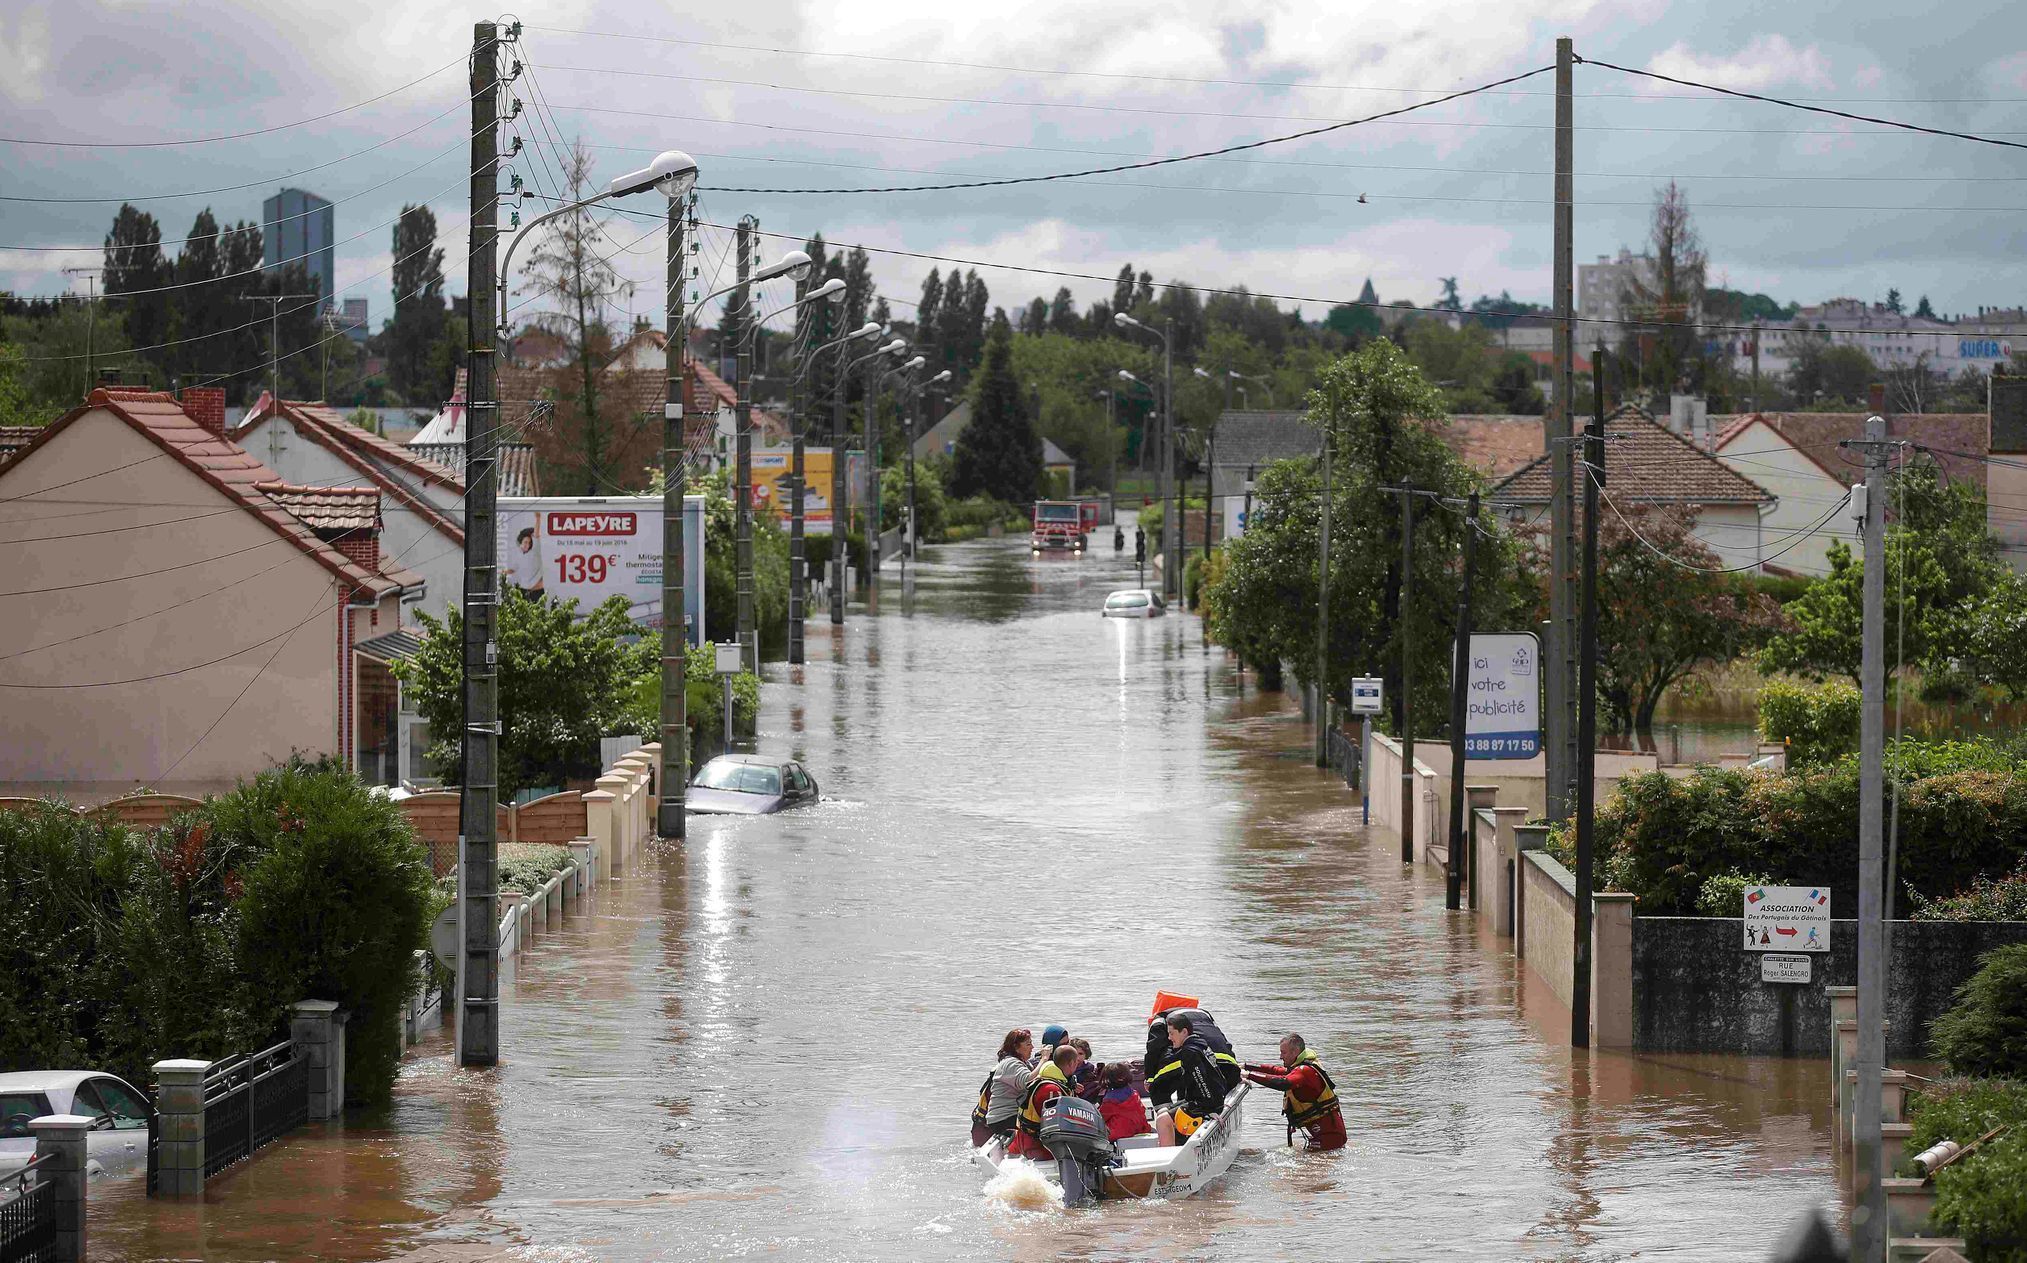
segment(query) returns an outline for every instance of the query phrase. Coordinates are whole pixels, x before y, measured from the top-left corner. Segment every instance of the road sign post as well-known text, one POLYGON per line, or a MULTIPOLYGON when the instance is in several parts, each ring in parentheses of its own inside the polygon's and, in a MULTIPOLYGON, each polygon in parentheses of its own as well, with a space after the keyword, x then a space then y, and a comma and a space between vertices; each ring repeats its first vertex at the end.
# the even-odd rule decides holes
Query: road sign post
POLYGON ((743 646, 738 642, 714 644, 714 660, 716 671, 722 681, 723 699, 723 743, 725 751, 729 752, 732 748, 734 729, 734 703, 733 678, 742 668, 743 646))
POLYGON ((1383 710, 1383 679, 1379 677, 1356 677, 1351 682, 1351 711, 1361 718, 1360 776, 1362 824, 1370 824, 1370 763, 1373 717, 1383 710))

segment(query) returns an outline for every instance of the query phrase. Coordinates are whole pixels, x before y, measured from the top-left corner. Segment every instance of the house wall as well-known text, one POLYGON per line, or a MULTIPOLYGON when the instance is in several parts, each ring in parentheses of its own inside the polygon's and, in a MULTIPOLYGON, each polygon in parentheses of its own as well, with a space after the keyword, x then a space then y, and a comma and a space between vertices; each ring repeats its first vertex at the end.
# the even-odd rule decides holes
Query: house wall
POLYGON ((338 582, 335 576, 107 411, 85 414, 0 478, 0 621, 14 656, 0 662, 0 683, 64 686, 0 691, 0 793, 62 792, 83 801, 110 797, 161 777, 165 792, 215 791, 296 749, 317 754, 337 747, 338 582), (95 688, 77 685, 139 676, 161 677, 95 688), (22 499, 42 487, 53 488, 47 499, 22 499))
POLYGON ((1725 568, 1751 567, 1759 563, 1763 541, 1774 536, 1760 524, 1760 508, 1753 505, 1707 505, 1698 511, 1692 534, 1717 555, 1719 565, 1725 568))
POLYGON ((1990 463, 1987 468, 1988 490, 1988 528, 2005 550, 2001 555, 2018 571, 2027 572, 2027 466, 2027 454, 2009 454, 2006 459, 2016 464, 1990 463))
POLYGON ((1856 523, 1841 513, 1812 535, 1802 539, 1783 539, 1807 528, 1844 495, 1844 486, 1767 424, 1755 421, 1714 454, 1727 465, 1779 498, 1763 520, 1763 545, 1765 556, 1780 553, 1770 564, 1806 575, 1828 574, 1828 551, 1832 542, 1841 539, 1857 551, 1856 523))
MULTIPOLYGON (((383 490, 380 505, 383 523, 381 541, 382 556, 424 576, 427 589, 421 606, 440 617, 458 602, 462 587, 463 548, 420 515, 383 490)), ((266 419, 240 438, 240 445, 288 482, 313 486, 350 487, 374 485, 369 478, 328 449, 295 432, 294 426, 266 419)), ((402 484, 416 491, 421 481, 410 476, 402 484)))

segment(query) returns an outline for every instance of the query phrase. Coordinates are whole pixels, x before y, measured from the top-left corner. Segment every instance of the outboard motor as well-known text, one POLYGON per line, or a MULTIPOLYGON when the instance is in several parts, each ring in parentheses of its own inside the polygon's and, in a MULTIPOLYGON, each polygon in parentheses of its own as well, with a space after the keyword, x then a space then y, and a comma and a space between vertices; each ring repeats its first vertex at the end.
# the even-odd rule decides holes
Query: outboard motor
POLYGON ((1079 1098, 1058 1095, 1045 1104, 1040 1133, 1041 1144, 1057 1159, 1065 1206, 1074 1206, 1103 1197, 1105 1171, 1119 1161, 1119 1150, 1110 1137, 1109 1130, 1097 1105, 1079 1098))

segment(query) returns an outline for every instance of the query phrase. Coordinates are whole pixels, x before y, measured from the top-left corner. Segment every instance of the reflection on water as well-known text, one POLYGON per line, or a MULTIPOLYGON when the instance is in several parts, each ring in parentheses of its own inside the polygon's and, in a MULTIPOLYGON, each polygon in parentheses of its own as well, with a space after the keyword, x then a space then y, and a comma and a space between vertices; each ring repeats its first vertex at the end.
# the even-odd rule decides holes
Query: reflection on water
POLYGON ((802 682, 766 689, 758 742, 811 766, 827 801, 780 817, 701 819, 520 960, 502 1005, 503 1065, 488 1074, 450 1068, 443 1044, 409 1063, 388 1116, 290 1140, 184 1208, 123 1193, 94 1200, 95 1258, 435 1258, 496 1249, 539 1259, 1122 1259, 1755 1257, 1800 1207, 1835 1197, 1821 1064, 1569 1053, 1566 1013, 1471 922, 1444 913, 1440 879, 1399 866, 1390 842, 1365 836, 1356 799, 1307 764, 1308 734, 1281 697, 1242 684, 1185 615, 1134 623, 1098 617, 1104 592, 1131 584, 1132 566, 1110 556, 1030 559, 1016 540, 929 549, 874 617, 812 622, 802 682), (1248 1119, 1242 1154, 1222 1185, 1195 1199, 1064 1212, 991 1197, 965 1149, 966 1113, 1003 1030, 1059 1022, 1091 1039, 1100 1058, 1138 1054, 1148 998, 1160 987, 1200 994, 1248 1059, 1268 1059, 1279 1034, 1299 1029, 1334 1069, 1352 1137, 1345 1152, 1312 1158, 1290 1149, 1269 1097, 1248 1119))

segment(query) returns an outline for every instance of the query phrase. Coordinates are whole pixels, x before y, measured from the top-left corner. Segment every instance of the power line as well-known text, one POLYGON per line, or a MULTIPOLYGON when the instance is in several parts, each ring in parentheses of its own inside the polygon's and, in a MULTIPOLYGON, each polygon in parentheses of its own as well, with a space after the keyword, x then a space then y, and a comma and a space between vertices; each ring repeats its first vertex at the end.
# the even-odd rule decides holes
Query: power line
MULTIPOLYGON (((597 31, 529 24, 527 28, 571 35, 791 56, 822 57, 946 68, 983 70, 1033 76, 1094 78, 1098 79, 1316 91, 1353 91, 1403 93, 1437 93, 1446 89, 1248 80, 1054 68, 1023 67, 1004 64, 740 44, 631 33, 597 31)), ((1629 94, 1593 93, 1577 95, 1582 99, 1697 100, 1693 94, 1629 94)), ((1980 103, 2015 99, 2003 98, 1841 98, 1847 101, 1902 101, 1912 103, 1980 103)), ((1500 93, 1512 96, 1552 96, 1553 92, 1517 90, 1500 93)))
POLYGON ((319 122, 369 106, 405 91, 463 63, 467 59, 462 55, 413 80, 359 102, 294 122, 256 129, 207 137, 139 142, 84 141, 0 136, 0 143, 75 148, 114 149, 138 149, 205 144, 263 136, 319 122))
POLYGON ((1758 94, 1670 76, 1651 71, 1637 70, 1607 62, 1577 57, 1578 62, 1618 71, 1625 74, 1654 79, 1746 100, 1777 105, 1792 109, 1878 125, 1885 128, 2027 150, 2027 143, 1998 139, 1995 135, 2018 135, 2023 133, 2011 132, 1983 135, 1937 128, 1874 116, 1868 116, 1799 101, 1758 94))
POLYGON ((1727 575, 1761 570, 1768 563, 1790 551, 1821 529, 1849 499, 1849 494, 1807 527, 1800 529, 1786 547, 1744 566, 1721 568, 1699 566, 1674 557, 1645 538, 1626 516, 1597 478, 1595 470, 1584 463, 1585 476, 1595 484, 1605 502, 1632 537, 1655 556, 1679 568, 1708 575, 1727 575))
POLYGON ((467 107, 469 100, 458 102, 446 110, 407 130, 385 138, 367 147, 294 172, 244 183, 199 190, 171 193, 101 197, 30 197, 0 194, 0 201, 39 204, 79 204, 128 203, 185 199, 238 191, 286 182, 317 171, 326 169, 375 151, 435 124, 467 107))

